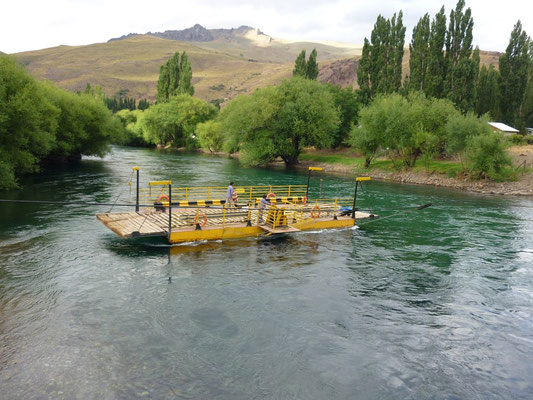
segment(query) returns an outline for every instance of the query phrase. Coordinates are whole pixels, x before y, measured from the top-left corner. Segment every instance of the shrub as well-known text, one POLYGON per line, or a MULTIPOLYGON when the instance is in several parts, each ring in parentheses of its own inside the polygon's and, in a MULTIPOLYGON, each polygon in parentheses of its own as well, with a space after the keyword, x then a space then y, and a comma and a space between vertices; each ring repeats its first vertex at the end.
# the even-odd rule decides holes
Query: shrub
POLYGON ((506 152, 507 142, 501 133, 493 132, 488 132, 480 135, 469 137, 466 142, 466 155, 467 167, 474 179, 488 178, 498 180, 509 179, 508 173, 504 171, 506 167, 512 166, 512 162, 510 157, 506 152))
POLYGON ((514 135, 507 136, 506 138, 511 144, 516 145, 521 145, 526 143, 525 137, 522 135, 516 134, 512 134, 514 135))

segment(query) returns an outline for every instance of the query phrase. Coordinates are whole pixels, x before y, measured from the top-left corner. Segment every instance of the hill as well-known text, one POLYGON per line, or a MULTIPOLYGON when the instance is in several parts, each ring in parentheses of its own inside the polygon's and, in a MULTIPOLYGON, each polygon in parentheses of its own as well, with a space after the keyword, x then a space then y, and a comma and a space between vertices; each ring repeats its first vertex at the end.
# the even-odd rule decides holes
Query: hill
MULTIPOLYGON (((242 93, 249 93, 257 88, 279 83, 283 79, 291 76, 295 58, 304 49, 309 53, 313 48, 317 48, 320 71, 319 80, 343 86, 357 86, 356 72, 361 52, 361 46, 343 43, 290 41, 272 38, 259 30, 246 26, 233 29, 207 29, 198 24, 189 29, 141 34, 130 34, 101 43, 84 46, 63 46, 14 54, 36 78, 52 80, 63 88, 73 91, 83 90, 87 84, 102 86, 109 97, 121 91, 137 99, 146 98, 154 102, 160 66, 176 52, 186 51, 191 62, 196 96, 206 100, 230 99, 242 93)), ((497 64, 499 53, 481 52, 482 64, 497 64)), ((408 50, 407 48, 403 63, 404 71, 408 71, 408 50)))

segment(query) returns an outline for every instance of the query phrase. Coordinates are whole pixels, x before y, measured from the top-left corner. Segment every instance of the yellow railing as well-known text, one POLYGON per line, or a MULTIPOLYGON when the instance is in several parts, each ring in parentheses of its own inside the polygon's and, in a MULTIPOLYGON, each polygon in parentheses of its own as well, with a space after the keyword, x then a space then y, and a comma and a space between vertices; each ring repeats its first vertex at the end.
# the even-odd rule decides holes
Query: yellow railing
MULTIPOLYGON (((238 203, 245 204, 252 202, 266 194, 274 193, 276 197, 304 197, 306 193, 307 185, 264 185, 262 186, 235 186, 235 190, 239 198, 238 203)), ((227 187, 172 187, 172 202, 185 201, 210 200, 219 200, 226 199, 227 187)), ((156 182, 150 182, 148 188, 141 188, 139 191, 139 200, 140 204, 151 204, 162 196, 169 196, 169 181, 158 181, 156 182)))

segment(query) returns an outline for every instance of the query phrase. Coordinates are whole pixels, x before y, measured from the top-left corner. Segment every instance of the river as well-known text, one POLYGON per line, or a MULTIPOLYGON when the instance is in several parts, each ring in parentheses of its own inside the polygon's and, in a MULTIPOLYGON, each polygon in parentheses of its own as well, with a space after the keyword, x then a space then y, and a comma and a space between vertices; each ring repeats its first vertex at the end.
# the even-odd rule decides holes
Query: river
MULTIPOLYGON (((1 198, 64 201, 66 206, 0 203, 0 399, 131 399, 135 398, 230 399, 528 399, 533 397, 533 200, 529 198, 483 196, 440 188, 370 182, 358 198, 358 206, 385 216, 430 202, 434 205, 421 211, 409 211, 353 229, 301 232, 284 238, 236 240, 170 248, 163 240, 121 240, 96 220, 95 213, 107 211, 109 207, 72 205, 74 201, 111 202, 128 196, 132 165, 141 167, 141 181, 171 179, 178 186, 226 186, 232 179, 238 185, 306 184, 305 172, 242 168, 237 161, 220 157, 117 147, 104 159, 84 158, 79 165, 53 169, 25 180, 23 190, 0 193, 1 198)), ((315 174, 311 183, 311 196, 352 196, 354 186, 353 178, 315 174)))

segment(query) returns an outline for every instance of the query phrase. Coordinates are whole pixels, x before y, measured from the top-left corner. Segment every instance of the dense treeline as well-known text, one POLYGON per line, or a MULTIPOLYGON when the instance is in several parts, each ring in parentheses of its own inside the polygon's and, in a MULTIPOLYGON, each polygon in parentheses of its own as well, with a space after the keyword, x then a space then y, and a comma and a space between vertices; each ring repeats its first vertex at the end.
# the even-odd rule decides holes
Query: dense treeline
POLYGON ((120 124, 102 102, 86 94, 74 94, 58 88, 51 84, 38 82, 9 56, 0 55, 0 189, 17 187, 17 178, 25 173, 37 171, 41 162, 79 158, 82 154, 103 156, 106 152, 110 142, 120 137, 121 129, 120 124))

